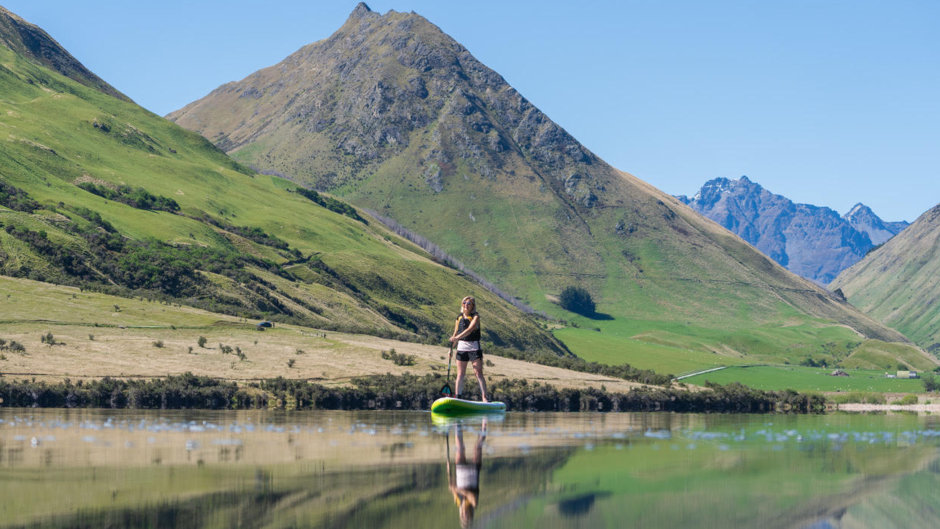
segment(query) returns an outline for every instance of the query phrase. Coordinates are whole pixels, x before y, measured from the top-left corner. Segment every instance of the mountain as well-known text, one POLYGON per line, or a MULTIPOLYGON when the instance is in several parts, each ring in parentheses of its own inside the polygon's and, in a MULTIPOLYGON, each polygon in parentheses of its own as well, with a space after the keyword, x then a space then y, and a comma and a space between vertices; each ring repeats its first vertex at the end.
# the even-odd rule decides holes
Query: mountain
POLYGON ((920 216, 914 223, 859 262, 839 275, 831 284, 831 288, 840 289, 854 305, 905 334, 917 343, 936 355, 940 355, 940 269, 940 204, 920 216))
POLYGON ((139 107, 95 78, 42 31, 5 12, 0 29, 0 170, 0 270, 1 274, 75 286, 112 294, 197 307, 248 318, 263 318, 321 328, 438 343, 452 331, 451 324, 462 296, 473 293, 488 316, 483 330, 494 347, 558 355, 568 354, 564 346, 534 320, 454 269, 443 266, 422 250, 360 214, 348 204, 269 175, 261 175, 233 161, 205 139, 139 107))
POLYGON ((910 224, 905 221, 886 222, 881 219, 868 207, 863 204, 858 203, 848 212, 843 217, 853 228, 868 235, 873 245, 880 245, 899 233, 910 224))
POLYGON ((43 30, 0 6, 0 44, 15 52, 17 56, 47 68, 82 84, 126 101, 131 100, 90 71, 43 30))
POLYGON ((876 244, 880 244, 902 229, 907 223, 884 223, 866 206, 858 204, 842 218, 831 208, 795 203, 786 197, 772 193, 743 176, 737 180, 719 178, 708 181, 692 198, 681 196, 677 198, 684 203, 733 232, 794 273, 822 284, 827 284, 840 272, 860 259, 876 244))
POLYGON ((305 46, 277 64, 220 87, 167 117, 199 133, 243 163, 343 197, 358 206, 371 209, 430 240, 480 274, 534 307, 573 323, 554 332, 582 357, 605 362, 628 362, 672 372, 757 357, 799 360, 834 340, 851 349, 862 336, 900 342, 905 338, 868 318, 814 284, 790 274, 732 234, 644 182, 607 164, 555 123, 470 52, 420 15, 390 11, 382 16, 360 3, 342 27, 326 39, 305 46), (553 301, 566 286, 580 286, 592 294, 599 312, 586 318, 564 311, 553 301))

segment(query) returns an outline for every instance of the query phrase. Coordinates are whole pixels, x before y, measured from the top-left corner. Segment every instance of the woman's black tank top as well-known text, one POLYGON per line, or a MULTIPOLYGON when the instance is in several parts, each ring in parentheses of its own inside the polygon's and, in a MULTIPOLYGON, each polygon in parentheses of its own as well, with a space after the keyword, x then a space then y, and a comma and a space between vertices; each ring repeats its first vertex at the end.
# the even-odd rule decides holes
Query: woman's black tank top
MULTIPOLYGON (((462 314, 458 314, 458 334, 462 333, 462 332, 468 328, 473 318, 465 318, 462 314)), ((476 328, 468 335, 461 340, 463 341, 480 341, 481 334, 480 327, 479 323, 476 328)), ((475 312, 473 315, 476 316, 475 312)))

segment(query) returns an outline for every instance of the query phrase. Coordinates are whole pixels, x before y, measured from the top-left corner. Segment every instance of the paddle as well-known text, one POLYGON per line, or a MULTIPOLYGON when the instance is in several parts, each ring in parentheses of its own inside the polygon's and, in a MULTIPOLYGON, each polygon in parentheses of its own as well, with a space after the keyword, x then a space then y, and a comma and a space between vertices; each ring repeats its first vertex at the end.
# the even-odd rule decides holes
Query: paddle
POLYGON ((453 392, 449 384, 449 376, 451 364, 451 360, 453 355, 453 345, 450 346, 448 361, 448 368, 446 380, 447 380, 439 392, 444 396, 449 396, 453 394, 453 392))

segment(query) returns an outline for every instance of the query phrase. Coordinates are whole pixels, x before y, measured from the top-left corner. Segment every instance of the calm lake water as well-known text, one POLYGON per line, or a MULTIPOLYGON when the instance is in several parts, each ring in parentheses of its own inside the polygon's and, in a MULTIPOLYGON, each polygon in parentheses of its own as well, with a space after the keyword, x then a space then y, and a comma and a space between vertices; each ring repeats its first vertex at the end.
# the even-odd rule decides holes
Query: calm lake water
POLYGON ((497 528, 638 527, 883 528, 940 526, 940 417, 897 414, 804 416, 664 414, 546 414, 508 413, 503 419, 474 417, 448 423, 421 412, 174 412, 4 409, 0 411, 0 527, 267 528, 322 527, 436 529, 466 526, 497 528))

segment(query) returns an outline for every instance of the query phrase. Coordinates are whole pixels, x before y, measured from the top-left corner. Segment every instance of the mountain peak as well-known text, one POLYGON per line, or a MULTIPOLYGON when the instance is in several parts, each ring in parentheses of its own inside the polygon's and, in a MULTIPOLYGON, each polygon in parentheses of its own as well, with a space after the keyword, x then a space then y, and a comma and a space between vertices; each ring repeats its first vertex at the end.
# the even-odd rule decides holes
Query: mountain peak
POLYGON ((82 84, 122 100, 130 101, 130 99, 89 70, 42 29, 0 6, 0 46, 5 46, 29 61, 51 69, 58 73, 82 84))
POLYGON ((862 215, 869 216, 875 216, 874 212, 867 206, 861 203, 856 203, 842 218, 849 219, 855 218, 862 215))
POLYGON ((842 218, 832 209, 805 204, 797 204, 786 197, 772 193, 745 175, 736 180, 718 178, 708 181, 688 204, 695 210, 733 232, 794 273, 821 283, 827 283, 843 269, 861 258, 872 245, 868 237, 850 225, 850 221, 842 218))
POLYGON ((365 2, 359 2, 352 12, 350 17, 360 18, 374 13, 365 2))
POLYGON ((904 221, 896 222, 885 222, 869 207, 861 203, 857 203, 842 218, 856 229, 868 234, 873 244, 878 245, 883 243, 907 227, 908 223, 904 221))

